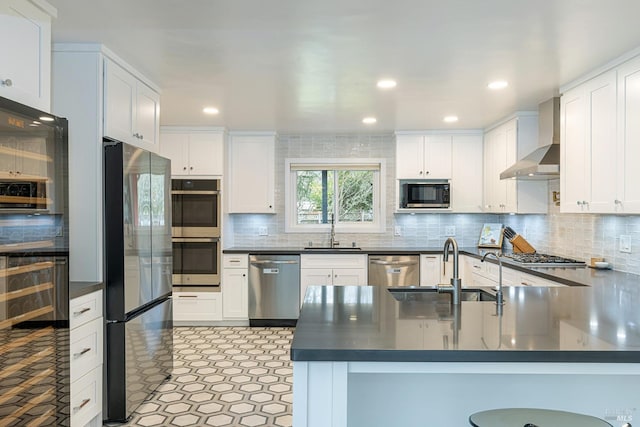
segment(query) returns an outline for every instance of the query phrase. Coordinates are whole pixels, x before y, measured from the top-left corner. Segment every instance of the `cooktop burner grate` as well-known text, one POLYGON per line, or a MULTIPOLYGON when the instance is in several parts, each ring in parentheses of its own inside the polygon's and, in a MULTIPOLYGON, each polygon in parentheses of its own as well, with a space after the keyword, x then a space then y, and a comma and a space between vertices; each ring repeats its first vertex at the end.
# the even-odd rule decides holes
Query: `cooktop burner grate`
POLYGON ((585 266, 584 262, 578 260, 552 255, 536 253, 530 254, 510 253, 503 255, 518 263, 525 265, 540 267, 562 267, 585 266))

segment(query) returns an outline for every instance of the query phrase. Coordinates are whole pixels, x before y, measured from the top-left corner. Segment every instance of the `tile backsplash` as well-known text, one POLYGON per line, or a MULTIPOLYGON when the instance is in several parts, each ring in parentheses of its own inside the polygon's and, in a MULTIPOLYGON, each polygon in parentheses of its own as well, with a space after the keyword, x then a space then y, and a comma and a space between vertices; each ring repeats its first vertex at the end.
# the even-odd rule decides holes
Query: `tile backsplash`
MULTIPOLYGON (((603 257, 618 270, 640 274, 640 216, 627 216, 559 213, 559 208, 550 202, 549 215, 444 214, 394 214, 395 192, 395 137, 394 133, 369 134, 279 134, 276 145, 276 215, 240 214, 228 215, 225 227, 225 247, 305 247, 310 241, 315 245, 328 244, 330 233, 285 233, 284 213, 284 200, 285 158, 387 158, 386 195, 386 229, 384 233, 348 234, 338 233, 336 237, 343 246, 353 243, 360 247, 441 247, 451 227, 455 227, 455 237, 460 246, 476 246, 482 225, 489 222, 499 222, 510 226, 523 236, 539 251, 588 261, 590 257, 603 257), (619 235, 631 236, 632 254, 618 252, 619 235), (268 231, 268 236, 259 236, 259 230, 266 227, 268 231), (394 235, 398 226, 401 235, 394 235)), ((559 190, 559 180, 552 180, 549 193, 559 190)), ((511 245, 506 241, 503 248, 510 251, 511 245)))

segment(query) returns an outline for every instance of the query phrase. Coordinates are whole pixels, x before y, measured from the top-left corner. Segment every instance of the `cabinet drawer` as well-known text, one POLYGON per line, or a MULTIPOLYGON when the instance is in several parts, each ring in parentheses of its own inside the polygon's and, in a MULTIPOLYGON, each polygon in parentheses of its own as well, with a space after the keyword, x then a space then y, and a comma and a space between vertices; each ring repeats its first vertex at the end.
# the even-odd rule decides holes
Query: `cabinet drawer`
POLYGON ((70 329, 73 329, 87 322, 102 316, 103 307, 102 300, 102 291, 98 291, 70 300, 70 329))
POLYGON ((351 254, 325 254, 321 255, 301 255, 301 268, 329 268, 333 269, 340 268, 356 268, 367 269, 367 255, 351 254))
POLYGON ((242 254, 240 255, 223 255, 223 268, 248 268, 248 254, 242 254))
POLYGON ((75 381, 97 366, 101 365, 103 361, 103 318, 97 318, 70 331, 70 378, 71 382, 75 381))
POLYGON ((215 321, 222 320, 222 301, 220 293, 200 293, 194 292, 184 293, 174 293, 173 302, 173 321, 215 321))
POLYGON ((71 427, 83 427, 102 410, 102 366, 99 366, 76 381, 71 383, 70 401, 71 419, 71 427))

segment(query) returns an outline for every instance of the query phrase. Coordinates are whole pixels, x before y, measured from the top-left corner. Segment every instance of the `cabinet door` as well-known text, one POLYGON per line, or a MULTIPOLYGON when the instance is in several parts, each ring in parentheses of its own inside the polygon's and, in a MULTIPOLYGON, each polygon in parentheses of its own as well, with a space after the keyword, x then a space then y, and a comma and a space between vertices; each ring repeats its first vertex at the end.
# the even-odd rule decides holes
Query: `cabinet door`
POLYGON ((121 67, 106 58, 105 63, 105 88, 104 135, 125 142, 139 142, 133 137, 134 131, 134 116, 136 97, 136 86, 137 82, 135 77, 121 67))
POLYGON ((451 179, 452 171, 452 137, 449 135, 427 135, 424 141, 424 170, 423 177, 427 179, 451 179))
POLYGON ((483 182, 483 166, 482 162, 483 154, 482 136, 478 135, 454 135, 452 142, 451 204, 453 212, 482 212, 483 182))
POLYGON ((640 58, 623 65, 618 71, 618 143, 617 156, 618 160, 617 167, 617 195, 616 212, 633 213, 640 213, 640 167, 638 167, 638 159, 640 159, 640 104, 640 58))
POLYGON ((436 287, 441 282, 441 263, 442 257, 439 255, 420 255, 420 286, 436 287))
POLYGON ((397 179, 417 179, 424 178, 424 137, 421 135, 398 135, 396 139, 396 173, 397 179))
POLYGON ((223 175, 223 151, 222 147, 223 141, 223 137, 222 133, 209 133, 191 132, 189 138, 189 175, 223 175))
POLYGON ((590 151, 588 173, 588 184, 590 188, 590 197, 588 207, 589 212, 604 213, 610 213, 615 212, 616 164, 616 152, 615 145, 611 142, 616 140, 616 71, 611 71, 592 80, 587 84, 587 93, 589 97, 590 111, 589 123, 590 151))
POLYGON ((159 94, 144 84, 138 81, 136 84, 135 112, 134 137, 138 139, 145 144, 149 144, 155 147, 158 141, 159 125, 159 94))
POLYGON ((561 212, 581 212, 584 201, 588 200, 586 193, 586 164, 587 156, 586 139, 587 121, 586 98, 582 86, 562 94, 561 103, 561 158, 560 177, 561 193, 561 212))
POLYGON ((367 283, 366 271, 363 269, 333 269, 333 285, 343 286, 344 285, 358 285, 356 286, 366 285, 367 283))
POLYGON ((275 141, 273 136, 233 136, 230 145, 230 190, 227 194, 229 198, 229 213, 275 213, 274 202, 274 171, 275 167, 274 160, 275 141))
POLYGON ((46 111, 50 111, 51 25, 51 17, 28 2, 21 0, 5 0, 0 5, 0 39, 4 41, 0 61, 0 96, 46 111))
POLYGON ((514 213, 518 212, 518 184, 517 180, 510 179, 504 180, 500 179, 499 174, 512 165, 518 160, 517 152, 518 144, 518 119, 513 119, 504 125, 504 130, 503 153, 500 157, 500 163, 497 171, 499 183, 500 199, 498 205, 501 212, 510 212, 514 213))
POLYGON ((223 269, 222 292, 222 296, 223 318, 235 318, 248 319, 248 269, 223 269))
POLYGON ((333 272, 331 268, 325 269, 317 269, 319 268, 309 269, 301 268, 300 275, 300 290, 301 306, 303 304, 307 288, 310 286, 325 286, 333 284, 333 272))
POLYGON ((188 147, 189 137, 187 133, 179 133, 161 132, 159 148, 160 155, 169 158, 171 161, 171 172, 172 176, 186 175, 188 171, 187 161, 188 157, 188 147))
POLYGON ((500 180, 499 173, 506 169, 507 147, 507 127, 503 125, 492 130, 486 135, 485 140, 484 174, 485 178, 485 212, 499 213, 503 212, 506 198, 506 181, 500 180))

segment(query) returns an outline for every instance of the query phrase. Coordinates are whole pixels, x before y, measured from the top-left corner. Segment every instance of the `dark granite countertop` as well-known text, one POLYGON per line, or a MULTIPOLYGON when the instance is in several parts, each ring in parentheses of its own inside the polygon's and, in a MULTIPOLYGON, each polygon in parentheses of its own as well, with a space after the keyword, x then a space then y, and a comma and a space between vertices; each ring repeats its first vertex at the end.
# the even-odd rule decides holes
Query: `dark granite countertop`
POLYGON ((373 286, 329 287, 309 287, 300 315, 291 348, 291 358, 295 361, 458 362, 561 362, 640 363, 640 311, 637 307, 640 300, 640 287, 638 283, 614 284, 600 286, 555 288, 506 287, 504 311, 499 316, 494 302, 464 302, 457 308, 450 306, 447 295, 435 295, 440 302, 426 301, 410 297, 403 301, 396 300, 387 289, 373 286))
POLYGON ((93 282, 73 281, 69 282, 69 298, 72 299, 77 298, 104 288, 103 282, 93 282))

